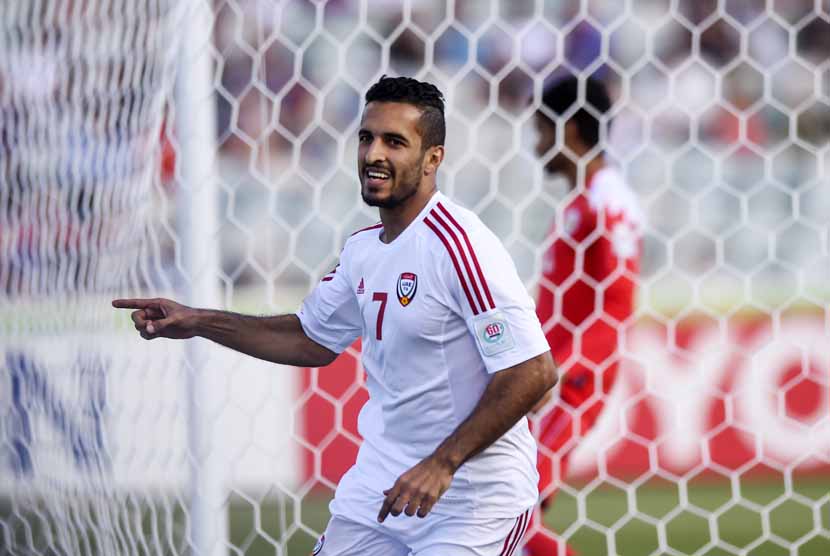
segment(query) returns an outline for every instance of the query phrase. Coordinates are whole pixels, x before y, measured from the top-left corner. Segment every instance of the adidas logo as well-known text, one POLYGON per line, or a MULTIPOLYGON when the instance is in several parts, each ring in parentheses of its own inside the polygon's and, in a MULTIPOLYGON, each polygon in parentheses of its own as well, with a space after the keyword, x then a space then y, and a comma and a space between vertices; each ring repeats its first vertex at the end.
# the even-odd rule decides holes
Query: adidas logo
POLYGON ((357 294, 363 294, 365 290, 364 287, 364 280, 365 279, 361 278, 356 291, 357 294))

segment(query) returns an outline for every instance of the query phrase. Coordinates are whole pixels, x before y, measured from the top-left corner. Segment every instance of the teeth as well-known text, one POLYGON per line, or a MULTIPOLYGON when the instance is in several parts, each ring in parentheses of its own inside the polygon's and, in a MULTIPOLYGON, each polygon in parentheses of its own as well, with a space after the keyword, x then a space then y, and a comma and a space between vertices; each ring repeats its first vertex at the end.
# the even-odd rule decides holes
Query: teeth
POLYGON ((368 177, 375 179, 385 179, 389 177, 388 175, 383 173, 371 171, 367 172, 368 177))

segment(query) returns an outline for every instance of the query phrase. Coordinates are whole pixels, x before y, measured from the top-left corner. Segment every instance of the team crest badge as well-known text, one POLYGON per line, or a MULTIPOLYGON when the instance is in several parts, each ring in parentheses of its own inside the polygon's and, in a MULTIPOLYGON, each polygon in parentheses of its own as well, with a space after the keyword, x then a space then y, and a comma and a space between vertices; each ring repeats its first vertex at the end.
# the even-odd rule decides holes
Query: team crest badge
POLYGON ((405 307, 409 305, 415 297, 417 290, 417 275, 409 272, 404 272, 399 276, 397 284, 397 294, 400 304, 405 307))

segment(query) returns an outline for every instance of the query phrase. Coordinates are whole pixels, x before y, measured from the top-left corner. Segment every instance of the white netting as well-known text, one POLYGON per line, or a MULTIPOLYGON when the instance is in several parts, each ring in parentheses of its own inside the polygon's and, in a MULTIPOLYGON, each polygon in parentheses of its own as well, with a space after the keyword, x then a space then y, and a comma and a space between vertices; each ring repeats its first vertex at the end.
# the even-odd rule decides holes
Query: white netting
MULTIPOLYGON (((0 7, 0 206, 0 369, 0 499, 0 552, 7 554, 93 554, 157 553, 183 546, 182 507, 174 498, 155 514, 156 496, 149 491, 131 489, 133 466, 146 464, 153 450, 131 438, 153 430, 154 412, 171 411, 179 401, 162 394, 143 407, 146 397, 134 395, 147 384, 177 384, 177 357, 154 358, 168 368, 164 374, 138 371, 154 364, 122 345, 124 339, 113 332, 116 321, 108 304, 114 293, 146 286, 165 288, 155 244, 147 233, 154 227, 156 200, 161 190, 159 163, 161 128, 176 63, 176 21, 181 17, 175 3, 159 0, 151 2, 4 2, 0 7)), ((155 481, 142 477, 137 483, 156 483, 163 473, 177 474, 185 450, 161 444, 171 465, 152 465, 155 481)), ((170 439, 184 437, 175 417, 166 421, 170 439)))
POLYGON ((533 115, 549 76, 565 71, 606 81, 614 99, 607 152, 619 163, 646 212, 646 231, 637 320, 623 347, 627 361, 595 432, 575 453, 572 472, 546 518, 569 543, 589 554, 825 554, 830 548, 827 471, 830 464, 830 227, 830 187, 830 2, 818 0, 764 1, 358 1, 198 0, 190 5, 213 11, 213 44, 202 47, 213 61, 218 133, 214 147, 219 177, 189 184, 181 157, 191 138, 174 134, 184 98, 165 108, 177 61, 183 2, 45 1, 3 4, 0 67, 0 282, 5 383, 0 395, 3 506, 0 541, 12 553, 186 553, 192 544, 187 464, 221 461, 218 481, 228 493, 212 511, 229 516, 230 538, 213 543, 244 554, 306 554, 327 520, 325 501, 356 450, 355 414, 365 396, 353 350, 330 372, 277 369, 218 351, 204 373, 215 394, 198 409, 209 440, 194 455, 188 445, 186 373, 180 346, 158 342, 144 346, 118 326, 106 304, 109 294, 182 294, 199 279, 187 265, 175 192, 215 186, 219 209, 203 242, 219 245, 222 300, 227 309, 257 313, 295 310, 299 300, 334 263, 341 244, 354 229, 377 221, 377 213, 361 204, 356 173, 356 132, 366 88, 383 74, 406 74, 435 82, 447 96, 448 143, 438 187, 479 214, 509 248, 530 290, 536 290, 549 227, 568 195, 561 181, 546 179, 533 153, 533 115), (78 466, 87 451, 104 462, 78 466), (29 452, 40 465, 20 464, 29 452))

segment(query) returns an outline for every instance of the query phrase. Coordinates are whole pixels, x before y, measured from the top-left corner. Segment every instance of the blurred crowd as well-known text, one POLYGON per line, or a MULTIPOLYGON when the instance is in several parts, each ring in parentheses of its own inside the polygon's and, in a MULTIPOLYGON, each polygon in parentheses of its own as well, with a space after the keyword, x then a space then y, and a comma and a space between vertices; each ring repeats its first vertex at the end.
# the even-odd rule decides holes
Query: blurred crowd
POLYGON ((0 132, 0 297, 42 300, 48 295, 60 300, 73 293, 90 294, 124 287, 125 275, 145 253, 141 253, 153 191, 159 172, 153 162, 159 149, 159 130, 175 52, 168 52, 171 33, 170 2, 161 0, 148 10, 131 9, 117 14, 107 5, 86 0, 69 0, 61 2, 0 2, 0 132))
MULTIPOLYGON (((543 241, 565 190, 559 180, 545 176, 533 155, 533 114, 545 85, 566 73, 598 77, 608 83, 615 103, 607 153, 621 166, 646 208, 648 220, 643 279, 652 284, 710 276, 738 282, 746 278, 777 284, 806 268, 810 276, 827 276, 826 238, 830 209, 826 168, 830 128, 830 8, 827 1, 694 0, 598 0, 569 2, 446 0, 210 0, 215 11, 214 44, 222 266, 226 286, 263 288, 293 284, 305 291, 333 261, 348 231, 377 219, 360 201, 355 166, 355 138, 365 89, 382 74, 406 74, 435 82, 447 95, 448 154, 438 186, 477 212, 507 244, 529 286, 538 276, 543 241)), ((141 163, 163 151, 162 190, 176 190, 175 145, 175 101, 161 145, 147 131, 158 129, 163 113, 156 101, 168 86, 161 71, 146 73, 151 65, 166 67, 163 17, 176 3, 160 1, 148 24, 131 12, 108 36, 121 45, 114 55, 96 51, 88 57, 108 60, 94 67, 61 67, 48 54, 65 55, 56 45, 59 25, 42 24, 41 40, 55 48, 26 48, 0 65, 1 159, 19 156, 24 143, 65 162, 69 169, 48 169, 49 174, 128 183, 145 178, 141 163), (44 113, 39 125, 57 121, 52 137, 22 132, 27 104, 44 113), (149 49, 138 64, 127 49, 143 42, 149 49), (53 102, 52 89, 62 91, 63 104, 53 102), (135 15, 139 32, 127 28, 135 15), (95 94, 96 86, 111 94, 95 94)), ((5 164, 4 185, 0 259, 13 257, 8 223, 27 193, 23 178, 11 175, 5 164)), ((66 210, 94 212, 98 204, 80 188, 72 189, 66 210)), ((157 229, 156 242, 171 253, 176 246, 172 223, 165 221, 157 229)), ((108 199, 124 218, 138 218, 123 205, 129 197, 108 199)), ((6 22, 3 38, 7 47, 23 36, 6 22)), ((76 58, 99 43, 90 40, 74 45, 76 58)), ((173 203, 156 200, 170 212, 173 203)))
MULTIPOLYGON (((608 84, 616 101, 608 153, 622 166, 647 207, 649 220, 645 265, 645 278, 669 274, 696 276, 714 268, 739 277, 760 273, 773 282, 789 269, 813 264, 830 210, 823 166, 830 129, 830 75, 824 63, 830 54, 830 20, 808 0, 781 3, 696 1, 673 3, 667 1, 501 2, 455 1, 452 14, 443 0, 401 2, 283 2, 228 0, 217 3, 216 47, 223 57, 219 103, 220 152, 225 170, 234 174, 237 210, 251 212, 239 221, 258 221, 262 251, 262 264, 276 268, 284 256, 283 246, 299 240, 303 247, 296 252, 300 275, 326 265, 349 227, 370 219, 357 198, 353 138, 361 108, 361 92, 382 73, 409 74, 437 82, 448 99, 448 157, 440 187, 477 211, 508 245, 530 285, 538 269, 538 249, 564 190, 545 178, 532 156, 532 112, 546 83, 567 72, 599 77, 608 84), (295 235, 307 207, 321 211, 317 233, 295 235)), ((228 233, 228 251, 240 253, 233 267, 240 279, 263 280, 262 269, 250 269, 249 235, 228 233)))

